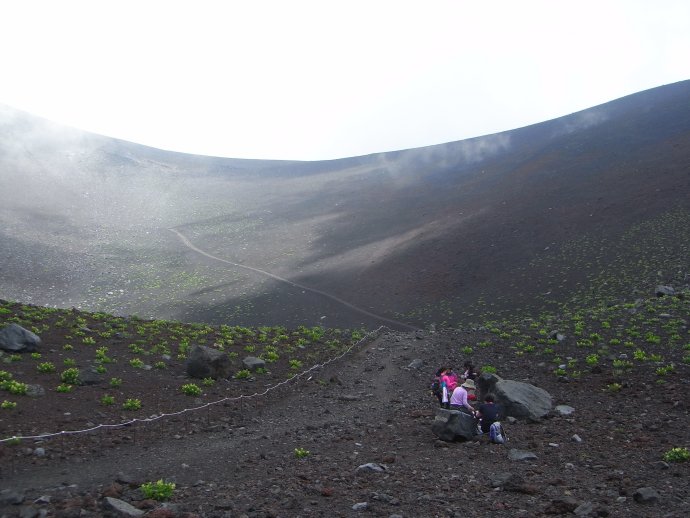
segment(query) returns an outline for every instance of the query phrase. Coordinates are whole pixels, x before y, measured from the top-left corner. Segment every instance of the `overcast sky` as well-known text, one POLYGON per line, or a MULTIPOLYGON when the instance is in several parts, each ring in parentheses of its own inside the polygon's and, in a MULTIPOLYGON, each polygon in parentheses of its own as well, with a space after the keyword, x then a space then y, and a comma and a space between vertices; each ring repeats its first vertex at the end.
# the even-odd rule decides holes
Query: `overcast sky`
POLYGON ((653 87, 690 78, 690 0, 505 1, 301 0, 184 1, 165 0, 69 1, 0 0, 0 103, 79 128, 165 149, 228 157, 314 160, 336 158, 443 143, 503 131, 554 118, 653 87))

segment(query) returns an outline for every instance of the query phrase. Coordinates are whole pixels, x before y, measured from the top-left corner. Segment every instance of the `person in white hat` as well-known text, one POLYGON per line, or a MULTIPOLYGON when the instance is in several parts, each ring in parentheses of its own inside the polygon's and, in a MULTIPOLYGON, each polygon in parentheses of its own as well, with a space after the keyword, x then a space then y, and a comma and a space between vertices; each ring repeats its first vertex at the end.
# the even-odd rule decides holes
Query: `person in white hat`
POLYGON ((468 397, 468 388, 473 391, 476 388, 473 380, 467 379, 463 384, 455 388, 451 396, 450 403, 450 409, 465 411, 475 416, 475 409, 469 404, 468 397))

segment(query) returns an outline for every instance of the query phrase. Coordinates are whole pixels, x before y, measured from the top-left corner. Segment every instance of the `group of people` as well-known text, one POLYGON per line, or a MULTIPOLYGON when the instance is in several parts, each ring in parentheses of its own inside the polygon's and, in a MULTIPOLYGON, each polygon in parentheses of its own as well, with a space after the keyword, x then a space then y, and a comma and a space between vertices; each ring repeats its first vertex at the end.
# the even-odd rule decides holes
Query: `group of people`
POLYGON ((500 410, 493 395, 489 393, 484 396, 484 401, 475 409, 470 402, 476 402, 477 398, 475 381, 478 375, 472 362, 468 361, 463 364, 464 372, 460 376, 450 367, 442 366, 436 373, 436 377, 432 386, 432 391, 439 401, 440 407, 466 412, 477 419, 482 433, 488 433, 492 424, 500 420, 500 410))

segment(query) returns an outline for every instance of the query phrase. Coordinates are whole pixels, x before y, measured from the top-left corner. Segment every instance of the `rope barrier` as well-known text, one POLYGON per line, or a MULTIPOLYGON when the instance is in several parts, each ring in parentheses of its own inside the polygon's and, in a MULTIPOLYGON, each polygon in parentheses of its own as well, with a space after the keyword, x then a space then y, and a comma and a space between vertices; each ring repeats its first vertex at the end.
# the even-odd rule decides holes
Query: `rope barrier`
POLYGON ((145 418, 134 418, 128 421, 114 424, 99 424, 89 428, 77 430, 64 431, 27 436, 14 436, 0 439, 0 444, 24 440, 31 440, 46 439, 59 436, 73 435, 91 432, 101 429, 105 429, 122 428, 137 423, 149 423, 157 421, 164 418, 178 416, 190 412, 201 410, 222 403, 265 396, 271 391, 291 382, 317 369, 321 368, 342 358, 373 335, 377 335, 384 329, 391 329, 386 326, 380 326, 380 327, 368 333, 358 341, 352 344, 342 353, 320 364, 313 365, 312 367, 294 375, 283 381, 267 388, 262 392, 256 392, 250 395, 242 394, 238 396, 228 397, 215 401, 206 403, 196 407, 186 408, 176 412, 168 413, 163 413, 145 418))

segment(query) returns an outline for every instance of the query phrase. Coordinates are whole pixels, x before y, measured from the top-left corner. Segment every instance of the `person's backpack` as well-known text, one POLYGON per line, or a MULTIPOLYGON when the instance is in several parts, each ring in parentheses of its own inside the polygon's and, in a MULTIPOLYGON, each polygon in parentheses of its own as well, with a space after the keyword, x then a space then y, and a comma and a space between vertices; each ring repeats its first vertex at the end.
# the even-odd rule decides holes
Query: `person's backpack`
POLYGON ((430 388, 432 393, 433 394, 438 397, 442 395, 441 387, 441 383, 440 381, 437 377, 431 384, 430 388))
POLYGON ((495 422, 491 424, 489 431, 489 438, 491 443, 500 444, 504 444, 508 439, 499 421, 495 421, 495 422))

